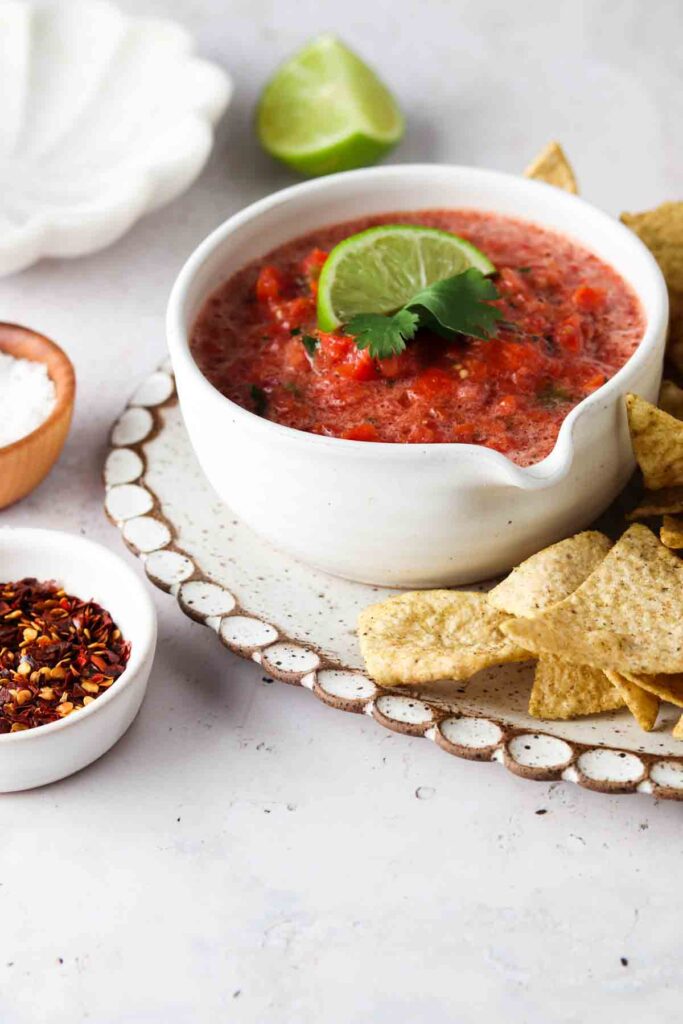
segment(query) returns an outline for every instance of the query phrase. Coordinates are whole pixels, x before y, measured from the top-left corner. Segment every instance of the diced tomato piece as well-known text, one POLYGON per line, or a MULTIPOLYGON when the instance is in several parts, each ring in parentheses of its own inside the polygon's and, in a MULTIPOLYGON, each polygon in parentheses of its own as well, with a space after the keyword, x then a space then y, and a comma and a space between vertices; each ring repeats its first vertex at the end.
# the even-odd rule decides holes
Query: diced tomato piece
POLYGON ((465 422, 463 423, 453 425, 452 431, 453 441, 461 443, 470 443, 474 439, 476 427, 474 423, 465 422))
POLYGON ((376 441, 378 438, 378 433, 375 426, 371 423, 365 422, 345 430, 341 435, 343 439, 359 441, 376 441))
POLYGON ((265 302, 278 298, 281 294, 284 286, 284 276, 277 266, 270 265, 266 265, 260 270, 256 284, 256 294, 258 301, 265 302))
POLYGON ((499 345, 500 361, 501 365, 506 369, 512 371, 516 370, 528 364, 528 355, 527 346, 518 342, 510 342, 499 345))
POLYGON ((413 384, 412 389, 418 395, 427 399, 446 394, 452 390, 456 379, 451 372, 436 367, 432 367, 424 371, 413 384))
POLYGON ((583 382, 583 388, 590 393, 594 391, 605 383, 606 379, 605 374, 599 372, 589 377, 588 379, 583 382))
POLYGON ((338 364, 336 368, 338 373, 353 380, 362 381, 368 381, 375 380, 379 376, 375 362, 369 353, 367 349, 361 350, 354 348, 348 355, 346 359, 338 364))
POLYGON ((496 404, 494 412, 499 415, 509 415, 515 411, 516 411, 519 406, 519 398, 511 393, 506 395, 502 396, 496 404))
POLYGON ((310 361, 305 348, 299 338, 293 338, 286 343, 284 357, 287 368, 292 371, 305 372, 310 372, 311 368, 310 361))
POLYGON ((603 306, 606 298, 606 293, 604 289, 581 284, 575 291, 573 297, 574 304, 583 312, 596 312, 603 306))
POLYGON ((318 286, 318 280, 322 268, 327 258, 328 252, 319 248, 314 248, 301 262, 302 272, 307 279, 311 295, 317 298, 318 286))
POLYGON ((288 329, 300 328, 311 322, 315 315, 315 309, 313 301, 310 297, 298 297, 298 298, 280 301, 270 301, 271 312, 274 318, 283 328, 288 329))
POLYGON ((391 379, 401 378, 415 372, 416 366, 416 357, 413 349, 409 348, 400 353, 377 361, 377 367, 381 376, 391 379))
POLYGON ((572 314, 564 320, 555 328, 554 337, 558 345, 565 351, 573 353, 578 353, 582 350, 583 344, 583 336, 581 319, 578 314, 572 314))
POLYGON ((343 334, 327 333, 319 332, 319 345, 316 351, 316 361, 319 368, 323 369, 336 363, 346 358, 351 349, 355 348, 355 344, 351 338, 343 334))
POLYGON ((301 265, 303 273, 308 277, 316 281, 328 256, 328 252, 320 248, 314 248, 302 261, 301 265))
POLYGON ((379 377, 375 361, 370 355, 367 349, 358 349, 353 338, 345 335, 330 333, 319 333, 320 341, 316 354, 316 370, 320 373, 324 373, 330 369, 344 377, 359 381, 370 381, 379 377))

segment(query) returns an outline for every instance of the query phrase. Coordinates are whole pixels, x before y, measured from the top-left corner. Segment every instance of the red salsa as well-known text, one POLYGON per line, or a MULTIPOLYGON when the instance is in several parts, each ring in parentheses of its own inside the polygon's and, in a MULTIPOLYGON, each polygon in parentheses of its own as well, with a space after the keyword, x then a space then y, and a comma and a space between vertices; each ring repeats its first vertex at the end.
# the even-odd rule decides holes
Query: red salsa
POLYGON ((200 369, 215 387, 234 402, 276 422, 303 431, 353 440, 410 443, 458 442, 479 444, 501 451, 520 465, 529 465, 547 456, 554 446, 561 423, 573 407, 615 374, 636 349, 644 331, 644 317, 635 293, 613 269, 568 238, 535 225, 496 214, 469 210, 429 210, 362 219, 323 229, 284 245, 233 275, 207 300, 194 326, 190 345, 200 369), (316 290, 318 274, 330 249, 339 241, 370 226, 384 223, 415 223, 447 230, 472 241, 497 267, 495 282, 504 319, 494 338, 485 341, 463 336, 450 343, 422 329, 402 354, 375 360, 344 333, 322 333, 316 329, 316 290))

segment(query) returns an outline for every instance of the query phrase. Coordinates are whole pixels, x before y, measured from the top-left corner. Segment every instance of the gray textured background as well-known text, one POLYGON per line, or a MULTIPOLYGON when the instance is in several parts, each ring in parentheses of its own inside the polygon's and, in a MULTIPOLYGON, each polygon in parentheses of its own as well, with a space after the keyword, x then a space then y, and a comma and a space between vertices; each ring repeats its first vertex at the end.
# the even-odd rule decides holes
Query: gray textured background
MULTIPOLYGON (((493 766, 450 759, 427 743, 390 734, 366 720, 333 712, 295 689, 264 684, 258 667, 239 661, 179 614, 171 599, 156 594, 162 636, 149 696, 137 723, 115 750, 86 772, 44 790, 0 798, 0 1020, 5 1023, 183 1024, 187 1021, 316 1024, 507 1021, 528 1024, 672 1020, 680 1005, 680 912, 678 906, 681 807, 641 797, 603 797, 566 785, 528 784, 493 766)), ((237 91, 206 172, 188 195, 141 223, 115 247, 85 260, 45 263, 0 283, 0 318, 24 322, 55 337, 75 360, 80 388, 75 426, 60 466, 29 500, 0 516, 0 523, 47 525, 87 533, 124 554, 122 542, 101 513, 100 470, 108 428, 134 386, 164 356, 163 313, 172 278, 192 246, 228 213, 293 179, 260 153, 251 129, 252 106, 272 66, 316 31, 337 30, 382 72, 406 111, 409 133, 392 160, 458 161, 517 172, 551 136, 561 140, 574 161, 584 196, 614 213, 680 197, 682 181, 681 6, 677 0, 501 3, 494 0, 127 0, 128 11, 176 17, 198 36, 202 50, 233 72, 237 91)))

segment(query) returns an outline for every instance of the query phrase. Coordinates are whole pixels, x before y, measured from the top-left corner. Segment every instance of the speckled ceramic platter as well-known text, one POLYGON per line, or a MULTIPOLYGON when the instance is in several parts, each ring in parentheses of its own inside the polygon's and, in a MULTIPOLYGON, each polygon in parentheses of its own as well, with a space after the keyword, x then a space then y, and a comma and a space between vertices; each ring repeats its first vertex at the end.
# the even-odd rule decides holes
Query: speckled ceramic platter
POLYGON ((274 550, 234 516, 208 484, 194 456, 177 403, 172 372, 166 364, 143 382, 114 426, 105 468, 106 510, 131 550, 143 560, 149 580, 175 597, 184 613, 212 630, 229 650, 259 663, 266 672, 281 681, 306 687, 315 697, 336 709, 371 715, 382 727, 432 740, 447 753, 477 761, 498 761, 518 776, 538 780, 567 780, 604 793, 647 792, 659 797, 683 799, 683 745, 669 735, 676 711, 663 707, 656 732, 642 733, 625 710, 570 722, 539 723, 525 713, 533 667, 511 664, 482 672, 466 685, 445 683, 426 692, 382 691, 364 673, 354 631, 359 609, 388 595, 390 591, 340 580, 311 569, 274 550))

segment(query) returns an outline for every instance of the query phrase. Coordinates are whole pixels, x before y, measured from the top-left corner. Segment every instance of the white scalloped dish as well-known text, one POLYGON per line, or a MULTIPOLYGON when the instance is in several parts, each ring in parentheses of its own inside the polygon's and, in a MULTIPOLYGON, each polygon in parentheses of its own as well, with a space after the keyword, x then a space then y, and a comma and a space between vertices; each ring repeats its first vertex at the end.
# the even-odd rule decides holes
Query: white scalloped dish
POLYGON ((213 126, 224 111, 231 93, 230 79, 220 68, 193 56, 193 42, 185 30, 171 22, 127 16, 105 0, 71 0, 47 6, 8 0, 0 8, 0 274, 15 273, 45 256, 72 257, 96 251, 121 237, 140 216, 174 199, 189 186, 203 168, 213 143, 213 126))
POLYGON ((484 762, 496 761, 523 778, 542 780, 560 779, 603 792, 647 792, 659 797, 683 799, 683 746, 668 733, 678 715, 672 707, 661 708, 658 730, 644 734, 626 710, 569 721, 540 722, 527 715, 528 695, 533 673, 532 664, 502 665, 481 672, 466 685, 451 683, 413 694, 380 689, 364 672, 356 637, 356 623, 360 609, 389 595, 390 591, 329 576, 273 549, 220 501, 200 468, 182 419, 169 366, 163 367, 142 383, 113 428, 105 472, 107 511, 132 551, 141 558, 151 582, 176 596, 182 612, 213 630, 226 648, 261 665, 267 676, 307 688, 318 699, 336 709, 370 715, 380 726, 415 736, 425 736, 451 755, 484 762))

